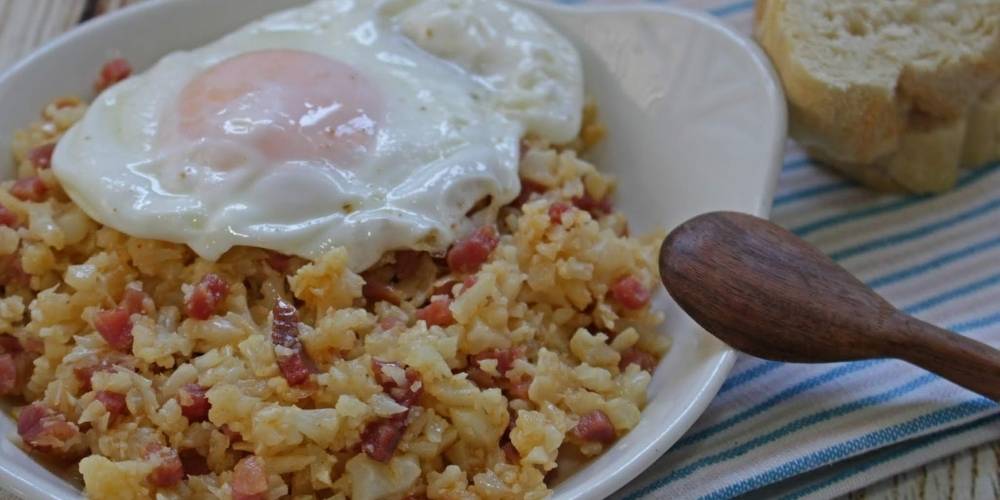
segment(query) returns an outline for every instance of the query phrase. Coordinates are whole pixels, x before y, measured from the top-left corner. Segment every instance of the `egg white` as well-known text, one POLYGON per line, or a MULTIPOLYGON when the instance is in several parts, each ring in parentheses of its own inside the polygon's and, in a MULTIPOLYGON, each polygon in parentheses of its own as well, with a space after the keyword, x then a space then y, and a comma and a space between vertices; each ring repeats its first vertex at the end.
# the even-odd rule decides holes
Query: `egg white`
POLYGON ((520 191, 517 171, 519 139, 529 131, 559 143, 573 138, 579 129, 583 90, 580 61, 572 45, 536 15, 504 3, 479 0, 393 0, 381 2, 322 0, 304 7, 274 14, 196 50, 170 53, 147 71, 117 84, 100 95, 81 120, 58 142, 52 168, 72 200, 99 222, 133 236, 185 243, 203 258, 214 260, 234 245, 256 246, 313 259, 335 246, 347 247, 350 267, 358 271, 375 263, 384 252, 395 249, 442 251, 471 225, 468 211, 487 196, 491 203, 475 215, 488 221, 520 191), (378 89, 385 107, 370 145, 351 168, 332 168, 306 158, 274 165, 251 148, 196 140, 163 142, 177 122, 176 106, 184 87, 206 69, 235 56, 270 49, 293 49, 323 55, 353 67, 378 89))

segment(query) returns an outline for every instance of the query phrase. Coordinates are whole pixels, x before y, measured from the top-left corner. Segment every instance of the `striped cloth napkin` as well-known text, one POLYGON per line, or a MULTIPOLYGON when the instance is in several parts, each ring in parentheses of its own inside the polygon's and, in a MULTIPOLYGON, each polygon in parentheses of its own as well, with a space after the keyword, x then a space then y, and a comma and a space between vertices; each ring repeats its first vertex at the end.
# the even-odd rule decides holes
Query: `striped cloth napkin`
MULTIPOLYGON (((741 356, 715 400, 691 430, 658 462, 614 496, 623 499, 729 498, 744 495, 757 498, 826 498, 853 490, 961 450, 1000 438, 1000 407, 986 399, 907 364, 891 360, 812 365, 777 363, 741 356)), ((1000 163, 965 172, 955 190, 945 195, 904 197, 874 194, 810 162, 795 144, 789 142, 771 219, 814 244, 907 313, 988 343, 1000 344, 1000 163)), ((728 0, 670 0, 659 2, 709 11, 747 35, 751 30, 753 2, 728 0)))

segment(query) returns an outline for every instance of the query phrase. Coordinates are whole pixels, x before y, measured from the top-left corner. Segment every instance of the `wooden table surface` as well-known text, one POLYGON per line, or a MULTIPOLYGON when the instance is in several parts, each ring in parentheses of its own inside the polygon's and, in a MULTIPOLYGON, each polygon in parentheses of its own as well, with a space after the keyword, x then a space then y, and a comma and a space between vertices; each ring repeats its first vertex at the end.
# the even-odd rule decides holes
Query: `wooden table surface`
MULTIPOLYGON (((970 499, 1000 499, 1000 442, 960 453, 886 480, 849 495, 850 499, 934 499, 947 498, 959 500, 970 499)), ((141 0, 0 0, 0 72, 39 45, 85 20, 141 0)))

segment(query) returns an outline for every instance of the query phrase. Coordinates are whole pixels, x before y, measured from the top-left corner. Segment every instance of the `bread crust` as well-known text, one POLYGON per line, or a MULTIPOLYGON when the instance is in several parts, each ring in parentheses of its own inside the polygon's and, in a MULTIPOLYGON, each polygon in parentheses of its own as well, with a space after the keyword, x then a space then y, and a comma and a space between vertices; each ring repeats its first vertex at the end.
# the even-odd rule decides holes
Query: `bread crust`
POLYGON ((973 107, 969 114, 966 136, 964 141, 961 162, 961 166, 968 168, 979 166, 1000 159, 1000 84, 984 95, 973 107))

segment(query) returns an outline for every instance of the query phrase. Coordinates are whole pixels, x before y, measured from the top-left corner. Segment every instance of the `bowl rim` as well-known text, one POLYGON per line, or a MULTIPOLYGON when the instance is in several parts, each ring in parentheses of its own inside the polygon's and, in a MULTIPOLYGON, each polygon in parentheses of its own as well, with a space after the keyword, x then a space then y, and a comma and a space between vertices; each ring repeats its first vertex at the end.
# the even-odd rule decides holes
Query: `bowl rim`
MULTIPOLYGON (((576 13, 614 13, 631 12, 675 15, 703 25, 741 47, 768 85, 766 91, 768 100, 775 106, 771 134, 775 143, 771 145, 772 156, 763 189, 753 214, 762 217, 768 217, 782 164, 787 126, 787 110, 780 80, 768 57, 756 43, 733 29, 720 19, 705 12, 671 5, 639 3, 627 4, 584 4, 556 2, 551 0, 508 0, 537 11, 576 13)), ((604 498, 621 489, 655 462, 694 424, 717 394, 736 361, 737 351, 721 343, 718 357, 708 376, 697 391, 697 395, 669 426, 684 431, 671 433, 665 431, 656 436, 625 465, 598 480, 587 497, 604 498)), ((33 65, 37 59, 60 46, 102 30, 133 16, 150 16, 163 9, 179 8, 177 4, 198 4, 200 0, 149 0, 91 19, 60 34, 36 48, 0 73, 0 88, 6 87, 14 77, 33 65)), ((8 467, 5 460, 0 460, 0 484, 25 498, 41 498, 62 499, 52 488, 51 483, 36 476, 22 476, 8 467)))

